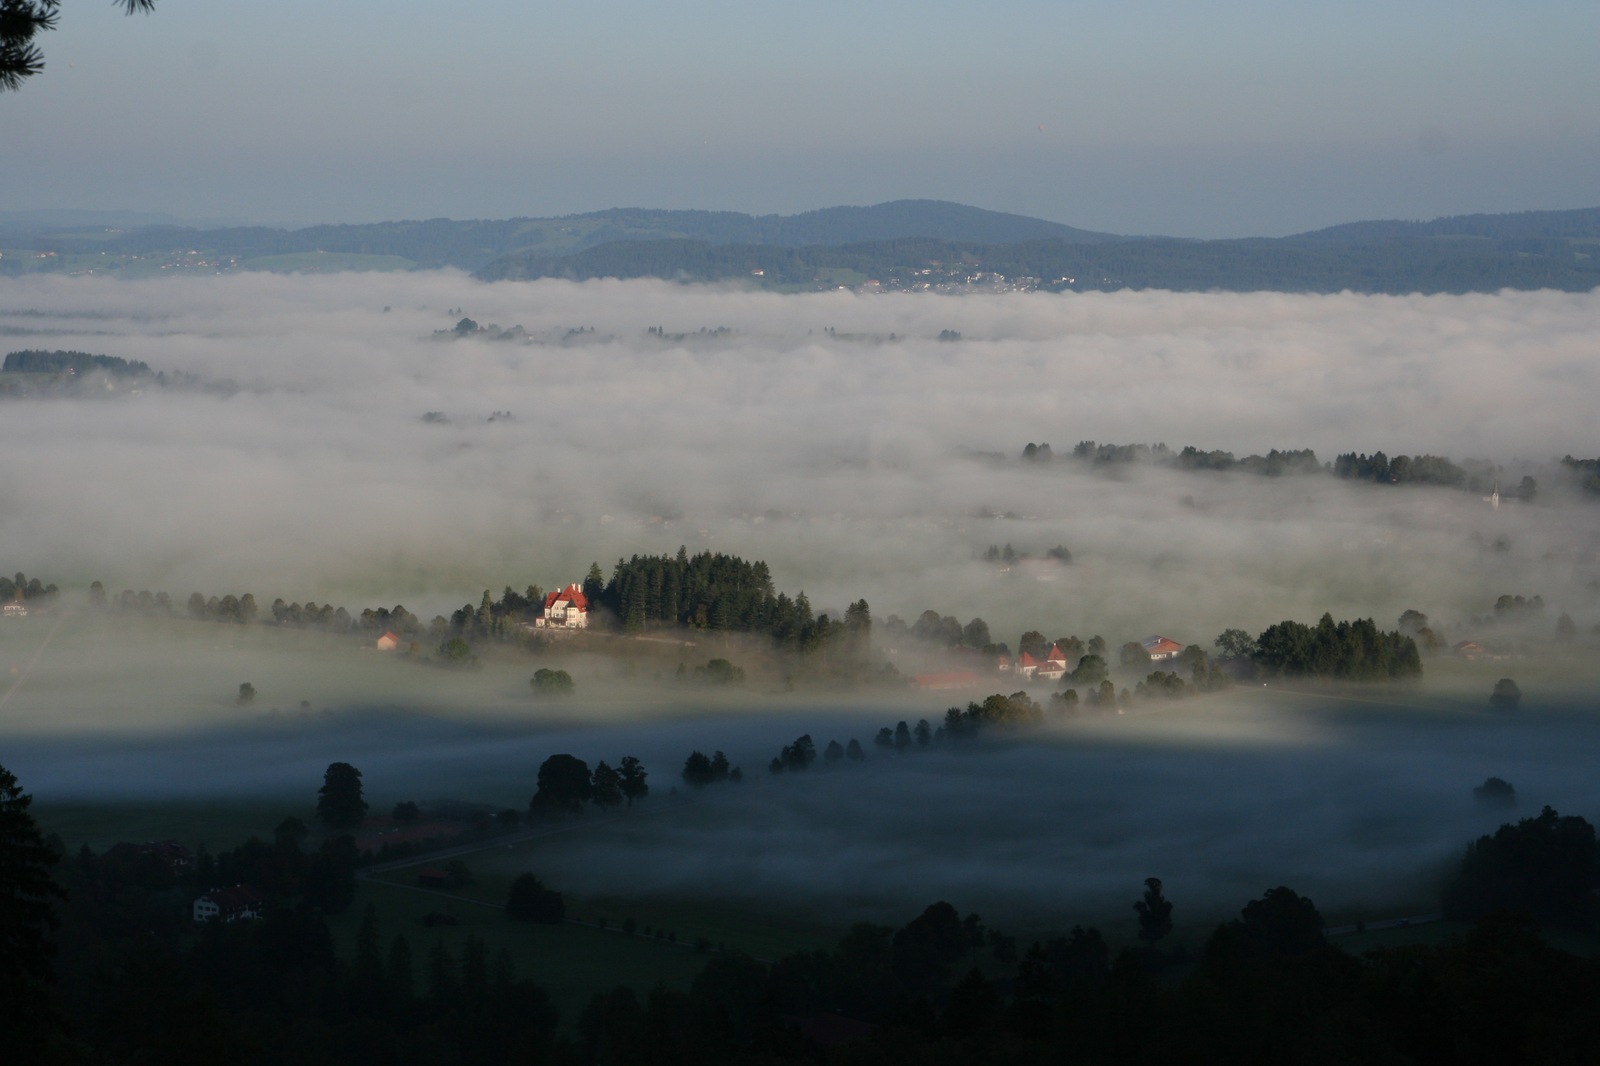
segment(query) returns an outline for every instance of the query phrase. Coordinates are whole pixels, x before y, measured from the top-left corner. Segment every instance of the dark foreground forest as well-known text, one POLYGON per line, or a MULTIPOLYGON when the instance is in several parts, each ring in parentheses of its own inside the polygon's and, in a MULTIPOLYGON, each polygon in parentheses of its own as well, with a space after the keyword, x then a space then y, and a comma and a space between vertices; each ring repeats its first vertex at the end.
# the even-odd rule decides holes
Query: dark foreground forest
MULTIPOLYGON (((599 993, 565 1026, 542 987, 517 977, 508 955, 471 936, 455 956, 440 943, 423 952, 367 910, 352 957, 339 959, 316 891, 268 907, 259 921, 190 923, 171 875, 153 855, 133 862, 84 852, 70 858, 39 834, 15 777, 0 772, 0 1039, 13 1063, 310 1064, 558 1064, 562 1066, 703 1066, 708 1063, 931 1064, 1409 1063, 1445 1066, 1589 1063, 1600 1041, 1600 961, 1556 949, 1542 937, 1540 923, 1592 930, 1600 858, 1589 822, 1547 810, 1472 843, 1442 898, 1447 915, 1476 923, 1458 939, 1351 955, 1330 943, 1314 902, 1285 886, 1269 888, 1211 931, 1198 951, 1162 947, 1184 912, 1152 877, 1137 902, 1141 945, 1119 948, 1081 925, 1028 947, 939 901, 899 928, 857 923, 831 951, 802 952, 771 962, 712 952, 687 991, 619 987, 599 993)), ((508 900, 506 920, 560 921, 508 900)))

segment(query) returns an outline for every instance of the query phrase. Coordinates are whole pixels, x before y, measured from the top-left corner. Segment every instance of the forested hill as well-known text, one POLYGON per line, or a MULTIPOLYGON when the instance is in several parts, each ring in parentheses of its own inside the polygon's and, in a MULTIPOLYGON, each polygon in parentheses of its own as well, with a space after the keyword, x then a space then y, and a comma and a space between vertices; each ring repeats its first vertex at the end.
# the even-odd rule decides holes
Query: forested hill
MULTIPOLYGON (((456 267, 472 271, 509 252, 531 255, 565 255, 618 240, 690 239, 716 245, 735 243, 781 246, 833 244, 912 237, 999 244, 1048 238, 1072 242, 1116 241, 1125 238, 1078 229, 1054 222, 934 200, 903 200, 866 207, 834 207, 788 216, 705 211, 620 208, 564 217, 458 221, 447 219, 314 226, 292 230, 264 227, 237 227, 201 230, 175 226, 156 226, 128 232, 94 229, 0 233, 0 246, 56 253, 55 260, 23 262, 31 270, 61 269, 63 256, 149 257, 181 253, 224 268, 316 269, 304 256, 389 257, 389 263, 342 262, 336 269, 456 267), (272 263, 274 257, 300 257, 272 263)), ((0 258, 0 274, 12 264, 0 258)))
POLYGON ((895 290, 970 291, 976 289, 1111 290, 1153 288, 1187 291, 1359 292, 1388 294, 1490 292, 1504 288, 1588 291, 1600 282, 1600 213, 1570 212, 1590 217, 1585 236, 1507 238, 1419 235, 1349 241, 1305 237, 1206 241, 1147 239, 1088 244, 1053 239, 1004 244, 911 239, 789 248, 744 244, 716 245, 694 240, 616 241, 563 257, 516 254, 500 258, 477 273, 484 280, 544 278, 653 277, 691 281, 729 281, 786 291, 869 285, 895 290))
POLYGON ((1295 243, 1367 243, 1419 238, 1473 238, 1506 241, 1535 241, 1572 239, 1582 243, 1600 244, 1600 208, 1561 211, 1534 211, 1500 214, 1481 214, 1443 217, 1429 221, 1380 220, 1349 223, 1296 235, 1285 240, 1295 243))
POLYGON ((247 227, 202 230, 169 226, 120 231, 107 228, 24 232, 13 227, 0 231, 0 275, 62 271, 128 278, 242 271, 322 272, 453 267, 475 271, 483 279, 650 277, 692 281, 730 281, 780 291, 867 286, 952 292, 985 289, 1243 291, 1403 293, 1453 293, 1546 288, 1583 292, 1600 285, 1600 208, 1351 223, 1282 238, 1215 240, 1122 237, 943 201, 903 200, 866 207, 835 207, 789 216, 726 212, 621 208, 556 218, 408 221, 286 229, 247 227))

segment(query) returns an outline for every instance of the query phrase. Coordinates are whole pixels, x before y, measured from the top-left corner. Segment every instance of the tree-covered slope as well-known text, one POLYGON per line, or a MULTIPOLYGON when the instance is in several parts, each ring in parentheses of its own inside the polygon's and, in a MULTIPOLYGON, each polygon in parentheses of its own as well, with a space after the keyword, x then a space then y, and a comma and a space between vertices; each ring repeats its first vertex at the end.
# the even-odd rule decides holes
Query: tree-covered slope
POLYGON ((1250 291, 1403 293, 1465 292, 1549 288, 1584 292, 1600 284, 1600 262, 1568 241, 1438 240, 1410 238, 1382 243, 1310 245, 1289 240, 1193 241, 1154 239, 1084 245, 1055 240, 1000 244, 913 239, 795 248, 740 244, 717 246, 692 240, 618 241, 564 257, 509 255, 478 272, 485 281, 542 278, 654 277, 691 281, 738 281, 767 288, 818 288, 874 280, 886 288, 943 290, 980 285, 1083 291, 1150 287, 1183 291, 1250 291))

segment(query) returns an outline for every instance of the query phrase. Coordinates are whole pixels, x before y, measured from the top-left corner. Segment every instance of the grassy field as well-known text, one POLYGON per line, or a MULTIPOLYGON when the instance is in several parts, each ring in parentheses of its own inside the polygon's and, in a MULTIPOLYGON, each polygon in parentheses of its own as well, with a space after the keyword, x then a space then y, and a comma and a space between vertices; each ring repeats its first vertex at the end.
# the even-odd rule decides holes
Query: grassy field
POLYGON ((553 926, 511 921, 499 909, 467 901, 368 882, 358 883, 356 901, 349 911, 329 920, 340 954, 353 955, 355 935, 369 902, 376 908, 382 942, 387 946, 394 936, 402 933, 411 945, 419 988, 425 980, 423 964, 434 943, 444 943, 457 957, 467 936, 476 935, 489 946, 491 956, 503 947, 511 955, 519 976, 534 979, 550 992, 565 1026, 571 1028, 583 1006, 595 992, 626 984, 642 993, 658 985, 684 990, 707 959, 689 948, 639 936, 631 937, 569 923, 553 926), (448 914, 461 924, 428 928, 421 921, 429 913, 448 914))

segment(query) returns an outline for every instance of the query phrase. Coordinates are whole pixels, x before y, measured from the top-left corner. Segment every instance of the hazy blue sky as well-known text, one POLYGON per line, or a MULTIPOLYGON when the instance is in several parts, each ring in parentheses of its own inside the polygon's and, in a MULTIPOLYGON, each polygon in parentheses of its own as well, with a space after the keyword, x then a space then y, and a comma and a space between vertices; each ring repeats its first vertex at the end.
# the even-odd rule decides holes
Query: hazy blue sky
POLYGON ((154 16, 125 18, 105 0, 66 0, 60 29, 43 40, 50 68, 19 93, 0 95, 0 208, 117 208, 277 221, 538 215, 637 205, 783 212, 909 197, 946 198, 1110 231, 1208 236, 1287 233, 1352 219, 1600 205, 1600 4, 1561 0, 1414 2, 1028 2, 691 0, 673 5, 616 0, 557 5, 508 0, 310 2, 306 0, 161 0, 154 16))

